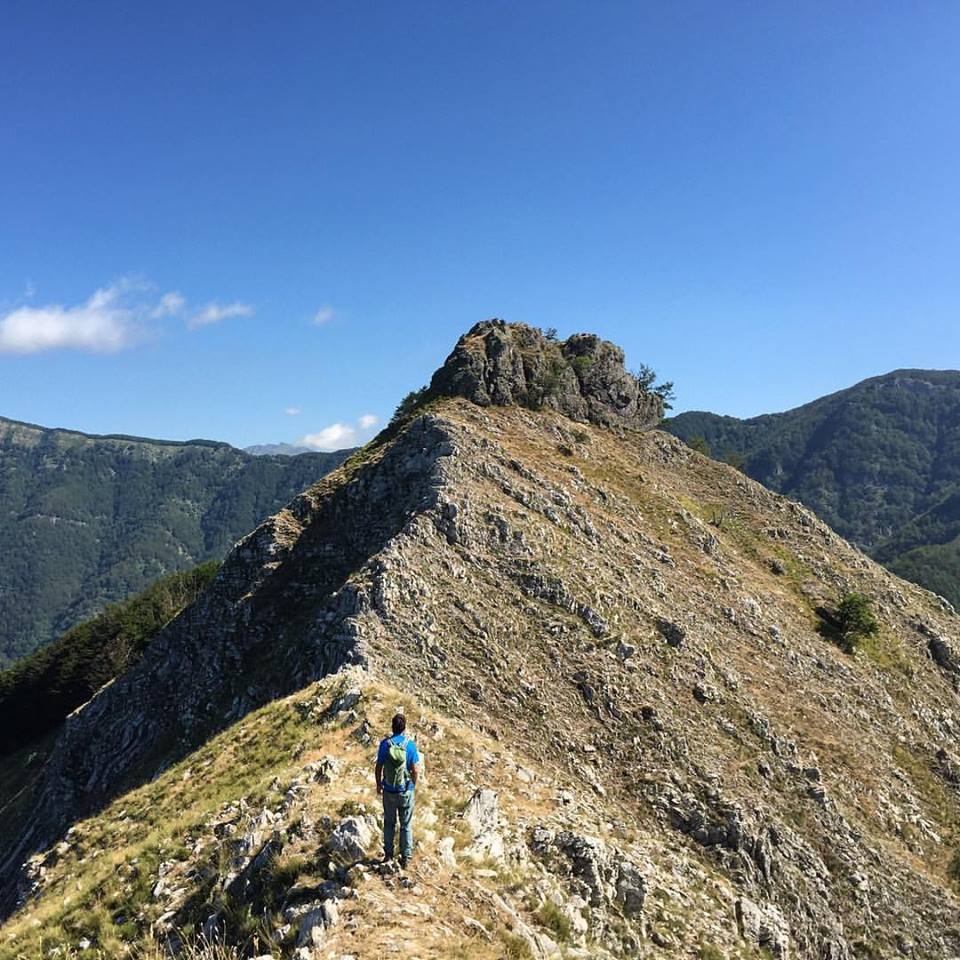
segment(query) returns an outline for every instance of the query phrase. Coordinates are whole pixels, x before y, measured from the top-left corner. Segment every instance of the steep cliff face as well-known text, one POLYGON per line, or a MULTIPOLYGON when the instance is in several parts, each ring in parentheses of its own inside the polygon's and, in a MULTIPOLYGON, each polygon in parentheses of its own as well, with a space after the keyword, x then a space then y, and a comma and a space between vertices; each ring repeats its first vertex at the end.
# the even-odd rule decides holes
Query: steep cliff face
MULTIPOLYGON (((406 702, 424 741, 441 727, 483 740, 483 750, 452 750, 418 800, 436 820, 421 822, 423 902, 443 920, 430 941, 398 946, 397 955, 444 956, 460 896, 534 956, 694 956, 764 956, 841 960, 902 955, 939 960, 960 953, 960 905, 951 884, 960 815, 958 620, 947 605, 878 567, 800 507, 662 433, 613 430, 551 410, 473 403, 461 397, 437 400, 314 487, 240 543, 208 594, 169 627, 135 670, 103 690, 68 721, 37 791, 35 809, 6 863, 8 891, 39 893, 10 921, 20 944, 30 942, 31 918, 55 899, 77 861, 69 837, 60 869, 55 841, 69 824, 182 756, 182 765, 107 810, 146 809, 192 790, 193 804, 168 841, 222 852, 182 871, 183 904, 138 905, 137 938, 204 927, 244 944, 225 904, 245 896, 276 936, 274 956, 313 949, 312 929, 323 925, 324 949, 353 953, 357 945, 330 918, 327 900, 349 898, 361 856, 331 865, 331 838, 363 829, 327 809, 322 836, 301 825, 294 800, 319 779, 308 751, 347 750, 355 767, 343 803, 370 802, 371 740, 395 700, 406 702), (280 850, 306 860, 335 886, 314 889, 314 928, 293 906, 264 901, 253 875, 280 850), (818 635, 815 610, 851 590, 870 597, 882 630, 851 657, 818 635), (360 669, 343 690, 326 685, 294 710, 313 719, 307 755, 286 740, 305 736, 278 706, 269 733, 240 719, 252 709, 346 664, 360 669), (213 730, 240 721, 221 736, 258 755, 268 816, 252 826, 243 817, 260 787, 224 784, 213 746, 188 756, 213 730), (451 869, 443 836, 454 810, 471 833, 480 873, 451 869), (237 829, 253 831, 236 866, 217 812, 225 794, 238 805, 237 829), (497 812, 481 796, 467 813, 474 786, 504 790, 497 812), (257 737, 277 738, 274 758, 257 737), (362 698, 381 698, 368 714, 362 698), (180 787, 184 772, 201 782, 180 787)), ((467 335, 437 385, 464 383, 458 351, 476 349, 467 335)), ((132 829, 117 857, 135 859, 150 833, 132 829)), ((381 888, 364 888, 360 910, 373 910, 381 888)), ((492 946, 486 926, 475 954, 502 957, 492 946)), ((56 922, 77 931, 75 901, 56 922)), ((488 398, 500 397, 499 376, 483 379, 488 398)), ((96 816, 78 827, 80 836, 102 829, 96 816)))

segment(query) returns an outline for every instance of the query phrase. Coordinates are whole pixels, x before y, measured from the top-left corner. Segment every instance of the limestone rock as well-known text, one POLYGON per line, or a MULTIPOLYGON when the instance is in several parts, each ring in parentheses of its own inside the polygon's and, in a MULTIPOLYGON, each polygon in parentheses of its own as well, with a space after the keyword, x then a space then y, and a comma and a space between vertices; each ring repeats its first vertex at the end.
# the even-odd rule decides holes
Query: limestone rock
POLYGON ((741 936, 752 946, 768 951, 777 960, 790 960, 790 940, 789 927, 781 912, 775 907, 771 905, 760 906, 746 897, 740 897, 736 904, 736 915, 741 936))
POLYGON ((648 429, 658 424, 664 408, 659 397, 645 391, 625 367, 622 349, 591 334, 577 334, 560 343, 547 339, 539 329, 521 324, 508 324, 499 319, 476 324, 458 343, 442 367, 435 373, 429 388, 429 396, 462 396, 482 406, 516 404, 534 409, 553 408, 573 420, 607 426, 648 429))
POLYGON ((376 822, 373 817, 350 816, 343 819, 336 826, 327 844, 327 848, 331 856, 341 862, 346 863, 362 859, 374 843, 376 827, 376 822))

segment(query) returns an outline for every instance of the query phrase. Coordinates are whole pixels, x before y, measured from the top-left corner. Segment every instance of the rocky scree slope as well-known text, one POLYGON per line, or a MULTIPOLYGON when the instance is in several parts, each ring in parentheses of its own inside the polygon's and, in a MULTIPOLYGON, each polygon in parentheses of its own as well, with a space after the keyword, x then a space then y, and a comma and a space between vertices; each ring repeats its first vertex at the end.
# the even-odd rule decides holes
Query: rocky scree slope
POLYGON ((0 607, 0 669, 45 644, 79 622, 140 591, 160 577, 212 559, 220 560, 241 536, 343 460, 351 451, 296 457, 255 457, 222 443, 199 441, 179 443, 118 436, 92 436, 72 431, 49 429, 0 418, 0 607))
POLYGON ((960 606, 960 371, 899 370, 861 383, 790 411, 743 420, 699 412, 684 413, 665 422, 663 427, 688 442, 701 437, 715 457, 742 458, 744 471, 771 489, 802 501, 835 529, 897 573, 943 595, 956 606, 960 606))
MULTIPOLYGON (((840 958, 904 956, 939 958, 960 955, 958 903, 952 884, 960 809, 957 618, 936 596, 896 578, 854 549, 806 510, 659 432, 577 423, 554 410, 491 405, 437 398, 292 503, 240 544, 205 595, 159 636, 139 665, 70 717, 36 790, 35 815, 19 826, 5 864, 8 896, 23 902, 15 930, 48 901, 28 899, 41 866, 70 824, 266 701, 349 663, 416 700, 417 708, 488 736, 545 784, 565 781, 574 822, 535 824, 524 816, 510 828, 533 858, 542 850, 561 876, 595 873, 606 885, 596 924, 571 896, 593 903, 586 887, 573 885, 557 909, 579 911, 587 925, 583 942, 613 955, 750 956, 840 958), (851 589, 869 596, 883 624, 881 634, 850 657, 817 635, 815 609, 851 589), (627 843, 601 856, 565 834, 594 838, 604 822, 627 843), (629 865, 590 867, 596 858, 629 865)), ((523 950, 563 952, 528 935, 523 950)), ((280 748, 267 762, 281 766, 291 761, 280 748)), ((495 854, 493 871, 510 862, 495 854)))

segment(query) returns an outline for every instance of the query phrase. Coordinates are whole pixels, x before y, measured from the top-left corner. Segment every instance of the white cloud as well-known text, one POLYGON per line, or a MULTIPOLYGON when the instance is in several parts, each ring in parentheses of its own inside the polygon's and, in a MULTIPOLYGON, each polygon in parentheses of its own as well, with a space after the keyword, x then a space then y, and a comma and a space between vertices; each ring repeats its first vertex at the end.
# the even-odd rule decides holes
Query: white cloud
POLYGON ((194 330, 204 326, 215 324, 227 319, 249 316, 253 314, 254 310, 252 306, 239 302, 223 305, 211 302, 188 318, 187 325, 189 329, 194 330))
POLYGON ((340 423, 335 423, 315 433, 305 435, 296 442, 301 445, 317 450, 326 451, 341 449, 355 444, 356 431, 353 427, 340 423))
POLYGON ((183 309, 186 303, 185 298, 179 293, 174 291, 163 295, 151 314, 152 318, 159 319, 180 313, 183 309))
MULTIPOLYGON (((358 434, 371 429, 379 423, 379 419, 376 415, 368 413, 360 416, 355 426, 337 422, 315 433, 305 435, 295 442, 299 445, 310 447, 317 450, 327 451, 341 449, 354 445, 358 442, 358 434)), ((299 408, 287 408, 294 409, 299 413, 299 408)))
POLYGON ((295 416, 301 413, 301 407, 297 406, 289 406, 284 409, 284 414, 288 416, 295 416))
POLYGON ((312 320, 312 324, 318 326, 323 326, 331 320, 333 319, 334 313, 333 309, 328 304, 318 309, 312 320))
MULTIPOLYGON (((30 283, 20 304, 12 309, 0 308, 0 353, 29 354, 58 349, 69 349, 103 353, 115 352, 132 346, 149 333, 154 322, 186 314, 188 301, 178 291, 170 291, 159 295, 155 286, 143 278, 127 277, 96 290, 86 301, 75 305, 51 304, 36 307, 28 302, 36 295, 34 285, 30 283)), ((186 318, 189 329, 217 323, 228 318, 251 315, 254 311, 252 306, 239 302, 224 304, 212 301, 186 318)))
POLYGON ((74 306, 52 304, 37 307, 21 306, 0 316, 0 352, 26 354, 58 349, 69 349, 106 353, 119 351, 133 344, 142 332, 142 322, 150 317, 160 304, 146 303, 137 296, 141 289, 136 284, 122 281, 95 291, 87 301, 74 306))

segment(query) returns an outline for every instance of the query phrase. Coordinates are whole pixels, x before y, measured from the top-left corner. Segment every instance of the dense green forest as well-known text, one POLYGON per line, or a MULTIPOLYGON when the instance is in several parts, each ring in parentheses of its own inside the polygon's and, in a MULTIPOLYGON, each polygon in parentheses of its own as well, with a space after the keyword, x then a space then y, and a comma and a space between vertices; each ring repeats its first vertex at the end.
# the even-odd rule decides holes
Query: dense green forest
POLYGON ((0 631, 0 668, 7 666, 112 603, 130 597, 167 573, 185 570, 211 559, 221 559, 235 542, 290 499, 339 464, 350 451, 305 454, 297 457, 254 456, 224 444, 205 441, 177 443, 126 437, 96 437, 68 431, 45 429, 0 418, 0 631))
POLYGON ((703 412, 684 413, 663 423, 664 428, 715 457, 729 460, 770 488, 805 503, 836 530, 897 573, 939 593, 960 607, 960 372, 902 370, 861 383, 788 412, 742 420, 703 412))
POLYGON ((56 728, 69 713, 88 700, 104 684, 124 672, 137 661, 147 645, 164 626, 200 595, 216 574, 219 564, 214 560, 187 572, 171 574, 130 600, 110 606, 98 616, 74 627, 54 642, 43 647, 0 674, 0 755, 14 751, 41 738, 56 728))

